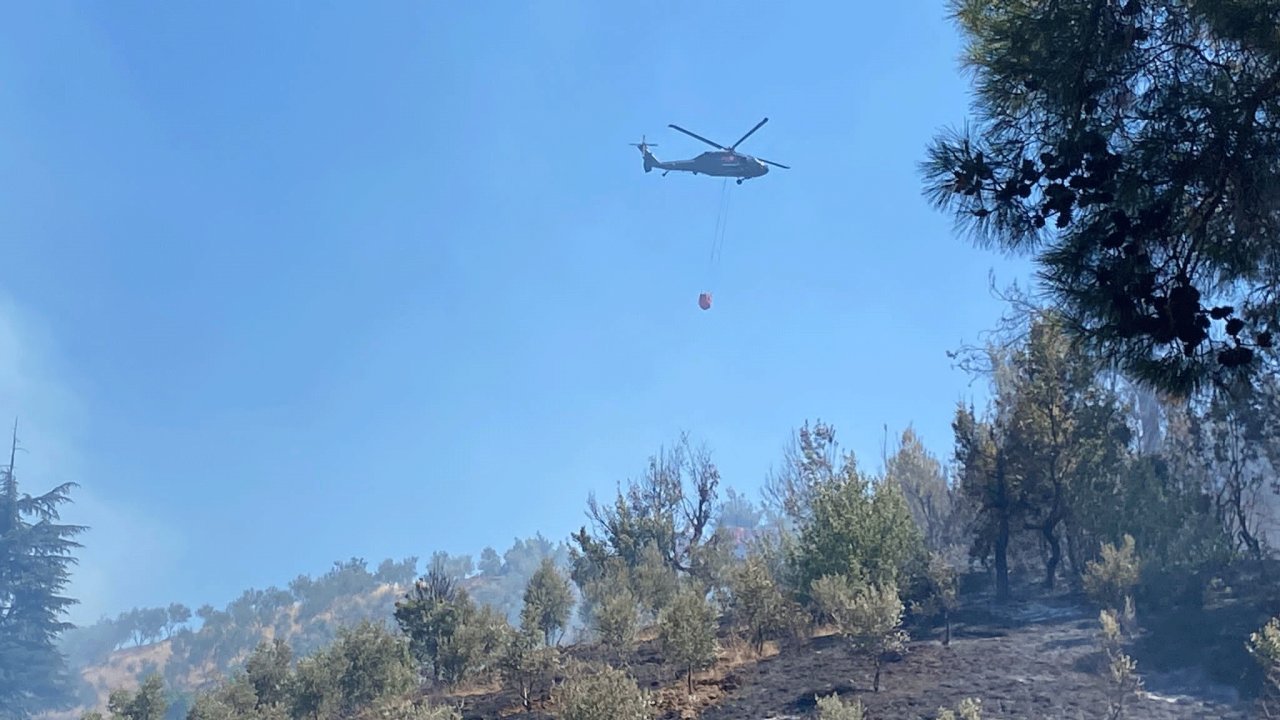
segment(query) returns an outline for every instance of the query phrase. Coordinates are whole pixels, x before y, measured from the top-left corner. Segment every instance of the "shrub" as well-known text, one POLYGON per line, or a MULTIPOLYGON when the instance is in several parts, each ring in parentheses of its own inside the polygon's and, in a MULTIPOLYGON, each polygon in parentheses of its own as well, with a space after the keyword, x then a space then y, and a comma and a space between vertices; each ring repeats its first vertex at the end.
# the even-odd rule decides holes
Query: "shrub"
POLYGON ((865 720, 866 716, 865 709, 861 702, 856 698, 851 701, 845 701, 839 698, 835 692, 825 697, 818 697, 816 703, 819 720, 865 720))
POLYGON ((659 620, 659 636, 665 658, 670 662, 682 668, 686 677, 689 693, 693 693, 693 673, 714 663, 717 651, 715 611, 704 595, 693 588, 684 588, 676 596, 669 607, 664 610, 659 620))
POLYGON ((1125 534, 1120 548, 1108 543, 1102 546, 1100 560, 1087 562, 1083 580, 1086 591, 1093 600, 1103 607, 1119 609, 1123 608, 1127 600, 1131 601, 1133 589, 1137 585, 1140 575, 1140 561, 1136 554, 1134 537, 1125 534))
POLYGON ((651 696, 637 685, 633 678, 623 671, 607 666, 594 670, 578 665, 571 670, 568 677, 556 694, 559 707, 558 720, 651 720, 654 705, 651 696))
POLYGON ((880 585, 855 583, 843 576, 824 576, 813 584, 811 591, 817 604, 834 622, 841 636, 847 641, 854 652, 871 656, 874 664, 873 690, 879 692, 883 657, 886 652, 903 650, 908 636, 901 628, 903 608, 895 583, 880 585))

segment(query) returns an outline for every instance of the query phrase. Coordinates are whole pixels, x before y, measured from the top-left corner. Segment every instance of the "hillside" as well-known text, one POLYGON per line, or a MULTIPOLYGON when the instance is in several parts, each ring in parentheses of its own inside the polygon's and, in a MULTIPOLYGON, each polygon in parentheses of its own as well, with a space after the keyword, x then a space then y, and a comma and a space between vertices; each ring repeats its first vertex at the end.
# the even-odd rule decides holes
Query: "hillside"
MULTIPOLYGON (((302 574, 289 583, 289 589, 249 589, 220 611, 206 605, 196 611, 197 626, 165 620, 165 609, 135 610, 65 634, 62 645, 81 681, 78 706, 65 712, 45 713, 46 720, 74 720, 87 711, 106 712, 109 694, 116 689, 134 690, 151 672, 163 675, 175 709, 185 707, 194 693, 218 683, 239 668, 259 643, 280 637, 301 657, 331 644, 339 629, 367 620, 389 621, 397 600, 401 599, 417 576, 417 557, 399 561, 385 560, 372 573, 362 558, 334 562, 332 569, 315 579, 302 574)), ((514 621, 518 614, 525 583, 544 556, 563 562, 566 550, 538 536, 526 540, 518 539, 500 556, 489 547, 482 553, 482 570, 468 556, 450 557, 444 553, 434 553, 429 564, 450 574, 476 598, 514 621)), ((184 610, 175 604, 170 614, 184 610)))
MULTIPOLYGON (((687 694, 682 677, 664 661, 658 642, 650 637, 621 663, 643 687, 657 694, 657 717, 714 720, 812 717, 816 697, 837 693, 862 700, 873 720, 915 720, 932 717, 940 706, 953 707, 964 698, 981 698, 984 720, 1080 720, 1106 717, 1109 690, 1097 643, 1098 616, 1077 597, 1061 594, 1044 595, 1024 587, 1026 599, 1001 607, 987 593, 972 598, 955 615, 951 644, 944 647, 937 627, 916 626, 906 652, 885 666, 880 692, 872 692, 870 661, 853 657, 830 629, 821 630, 798 647, 782 647, 772 642, 758 659, 725 627, 719 634, 721 650, 715 667, 695 674, 695 695, 687 694)), ((1235 688, 1203 678, 1202 668, 1185 667, 1167 672, 1141 671, 1146 689, 1132 701, 1129 717, 1150 720, 1247 720, 1250 704, 1235 688)), ((521 703, 515 692, 488 687, 432 696, 432 700, 459 706, 464 720, 477 720, 519 715, 521 703)), ((566 648, 567 656, 599 660, 606 655, 598 645, 587 644, 566 648)), ((556 707, 548 701, 524 717, 553 720, 556 707)))

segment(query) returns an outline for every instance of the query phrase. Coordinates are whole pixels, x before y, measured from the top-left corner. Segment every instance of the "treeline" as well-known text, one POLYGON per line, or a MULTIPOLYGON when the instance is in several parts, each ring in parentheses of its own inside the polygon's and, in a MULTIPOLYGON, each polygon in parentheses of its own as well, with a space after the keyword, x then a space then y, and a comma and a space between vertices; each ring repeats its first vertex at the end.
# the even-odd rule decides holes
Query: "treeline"
MULTIPOLYGON (((139 665, 139 678, 159 671, 170 691, 170 704, 182 705, 185 696, 208 677, 230 674, 267 635, 290 642, 292 652, 308 654, 335 642, 341 629, 366 620, 390 617, 398 594, 411 585, 418 574, 418 557, 384 560, 373 570, 361 557, 335 562, 329 571, 317 578, 300 574, 284 588, 248 589, 220 610, 206 604, 194 611, 177 602, 165 608, 136 609, 63 633, 60 646, 73 670, 106 663, 113 651, 170 640, 170 654, 162 667, 153 661, 139 665)), ((478 564, 468 555, 453 556, 436 551, 428 562, 434 570, 473 589, 478 600, 513 619, 518 616, 524 586, 545 557, 563 564, 567 559, 567 547, 539 536, 516 540, 503 554, 485 547, 478 564)), ((99 692, 82 681, 78 684, 77 700, 85 704, 97 704, 99 692)))
POLYGON ((70 665, 75 668, 103 662, 111 652, 130 646, 136 647, 170 638, 178 631, 184 629, 192 616, 191 609, 180 603, 173 603, 168 606, 142 609, 137 608, 121 613, 114 618, 105 618, 92 625, 71 629, 61 637, 61 645, 70 665))
POLYGON ((1096 605, 1117 709, 1141 686, 1130 648, 1140 635, 1165 635, 1210 659, 1219 673, 1252 668, 1251 692, 1280 676, 1280 624, 1266 621, 1275 609, 1274 553, 1264 529, 1280 447, 1277 382, 1265 379, 1245 391, 1177 401, 1157 396, 1090 366, 1050 312, 1030 315, 1020 342, 986 353, 992 400, 987 408, 957 407, 951 472, 908 430, 879 475, 867 472, 837 444, 834 429, 821 421, 802 426, 758 504, 723 487, 709 452, 685 438, 651 458, 645 472, 606 502, 587 501, 592 524, 573 534, 565 567, 546 557, 524 584, 518 618, 478 601, 454 572, 435 562, 388 614, 396 625, 365 624, 296 662, 285 644, 259 647, 255 668, 275 667, 271 685, 247 665, 220 687, 197 697, 186 717, 338 719, 393 706, 398 717, 453 712, 434 705, 405 706, 408 689, 423 686, 440 698, 463 686, 499 682, 527 707, 544 706, 567 718, 647 717, 654 700, 625 671, 645 627, 652 628, 664 665, 692 689, 694 673, 713 664, 726 637, 737 637, 760 654, 770 643, 789 649, 807 644, 817 626, 832 627, 871 667, 862 687, 879 691, 882 661, 936 627, 947 642, 950 615, 964 598, 958 576, 969 573, 965 594, 990 591, 996 601, 1063 586, 1082 592, 1096 605), (591 665, 560 640, 575 616, 599 653, 591 665), (1247 610, 1241 627, 1226 625, 1214 612, 1226 594, 1247 610), (579 716, 573 703, 596 709, 579 716))

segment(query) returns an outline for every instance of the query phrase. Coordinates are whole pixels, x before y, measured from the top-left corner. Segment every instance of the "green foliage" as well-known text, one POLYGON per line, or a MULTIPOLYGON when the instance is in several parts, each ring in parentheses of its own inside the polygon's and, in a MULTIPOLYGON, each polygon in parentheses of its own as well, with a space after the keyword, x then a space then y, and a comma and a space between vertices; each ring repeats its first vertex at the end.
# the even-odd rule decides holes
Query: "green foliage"
POLYGON ((760 654, 763 650, 765 641, 781 633, 786 622, 787 600, 772 577, 765 559, 759 555, 752 554, 734 568, 730 584, 729 614, 736 626, 749 638, 756 653, 760 654))
POLYGON ((954 16, 965 38, 965 60, 974 80, 977 120, 966 132, 946 132, 933 143, 924 168, 928 194, 981 242, 1034 256, 1052 301, 1066 313, 1072 333, 1083 347, 1142 380, 1184 394, 1212 380, 1225 381, 1276 360, 1272 335, 1280 301, 1272 289, 1280 267, 1272 244, 1279 231, 1280 175, 1280 43, 1272 33, 1274 8, 1249 0, 1202 3, 1106 3, 1078 0, 1047 3, 953 0, 954 16))
MULTIPOLYGON (((335 642, 317 653, 300 660, 288 685, 290 691, 286 697, 289 713, 297 719, 332 720, 341 717, 349 717, 370 707, 381 700, 401 695, 415 686, 417 677, 405 640, 381 624, 365 621, 355 626, 341 629, 335 642)), ((253 681, 247 678, 239 684, 248 691, 237 700, 229 702, 226 692, 217 701, 234 709, 244 707, 250 698, 259 711, 284 707, 262 704, 255 693, 253 681)), ((273 659, 277 662, 281 654, 275 650, 273 659)))
POLYGON ((380 698, 405 692, 416 684, 416 676, 407 645, 403 638, 389 631, 383 624, 366 621, 354 627, 340 630, 337 641, 323 652, 323 657, 331 666, 336 678, 341 700, 339 706, 342 712, 349 713, 366 706, 380 698))
MULTIPOLYGON (((713 534, 711 524, 717 505, 719 472, 706 449, 693 446, 685 433, 671 450, 664 448, 649 460, 647 471, 640 479, 629 481, 625 495, 620 488, 612 505, 600 505, 593 494, 588 501, 588 509, 595 531, 594 535, 583 528, 572 537, 576 545, 571 551, 572 578, 585 593, 587 586, 600 581, 618 565, 648 576, 641 584, 657 579, 659 565, 663 568, 661 576, 692 573, 706 580, 700 557, 713 534)), ((633 587, 643 604, 650 594, 633 587)), ((662 601, 655 597, 653 606, 662 601)))
POLYGON ((510 632, 497 665, 503 682, 520 697, 525 711, 531 710, 534 702, 546 699, 549 695, 555 675, 560 665, 558 648, 546 645, 538 635, 536 629, 510 632))
POLYGON ((934 551, 945 551, 965 541, 963 523, 964 518, 958 490, 949 485, 941 464, 935 456, 928 452, 919 436, 909 427, 902 433, 898 450, 886 460, 885 481, 896 484, 901 490, 916 526, 920 529, 926 547, 934 551))
POLYGON ((954 710, 943 707, 939 708, 936 720, 981 720, 981 701, 976 698, 967 698, 959 702, 954 710))
POLYGON ((812 502, 817 488, 836 480, 840 464, 849 465, 853 463, 852 455, 842 455, 835 437, 835 429, 830 425, 818 420, 811 425, 808 420, 803 424, 785 450, 784 462, 780 470, 770 473, 764 488, 764 502, 765 510, 775 528, 785 532, 793 531, 810 518, 812 502))
POLYGON ((901 628, 903 608, 896 586, 891 582, 881 585, 852 581, 846 576, 826 575, 813 582, 812 591, 816 603, 834 623, 838 631, 854 652, 870 656, 874 663, 875 670, 873 690, 879 692, 883 655, 888 652, 904 650, 907 636, 901 628))
POLYGON ((454 584, 454 580, 437 568, 432 568, 396 606, 394 616, 401 629, 409 639, 411 652, 428 676, 437 681, 453 685, 473 673, 484 669, 500 647, 502 629, 506 621, 488 607, 477 607, 466 592, 454 584))
POLYGON ((0 470, 0 717, 21 719, 43 710, 64 708, 71 702, 73 689, 63 656, 58 650, 57 637, 72 626, 61 618, 76 601, 63 595, 70 578, 70 568, 76 561, 72 552, 82 546, 72 539, 84 531, 84 527, 59 523, 59 506, 70 501, 69 494, 75 483, 65 483, 38 497, 20 493, 13 461, 17 448, 16 427, 9 464, 0 470))
POLYGON ((624 585, 606 587, 592 618, 592 629, 600 641, 620 656, 632 650, 636 644, 638 627, 637 601, 633 592, 624 585))
POLYGON ((1123 717, 1126 705, 1133 696, 1142 690, 1142 682, 1136 671, 1136 661, 1123 652, 1123 637, 1117 613, 1111 609, 1105 609, 1100 612, 1099 618, 1101 630, 1100 641, 1106 661, 1105 673, 1108 683, 1109 720, 1118 720, 1123 717))
POLYGON ((413 699, 402 697, 393 697, 380 700, 358 716, 358 720, 464 720, 461 712, 456 708, 444 705, 433 705, 421 699, 413 699))
POLYGON ((563 543, 552 543, 540 534, 528 539, 514 539, 512 545, 500 555, 490 547, 482 552, 479 565, 480 575, 469 579, 466 584, 469 594, 478 605, 487 605, 492 607, 514 624, 519 623, 523 604, 523 596, 529 581, 545 559, 551 558, 557 567, 566 567, 569 560, 568 546, 563 543))
POLYGON ((521 623, 523 628, 541 631, 545 645, 557 644, 560 635, 568 622, 573 605, 573 598, 568 579, 560 575, 551 558, 544 558, 539 568, 532 576, 524 594, 524 606, 521 616, 521 623))
POLYGON ((718 648, 716 639, 717 621, 715 610, 704 594, 691 587, 685 587, 680 590, 670 605, 662 613, 659 619, 659 638, 665 660, 683 669, 687 681, 689 692, 693 692, 693 671, 711 666, 715 661, 718 648))
POLYGON ((824 575, 843 575, 868 580, 876 584, 897 583, 906 579, 907 571, 924 553, 922 537, 912 518, 899 487, 895 483, 879 482, 874 484, 858 470, 850 457, 840 474, 814 488, 809 517, 801 523, 794 561, 800 576, 802 589, 824 575))
POLYGON ((108 702, 108 708, 114 720, 164 720, 167 704, 165 690, 162 677, 153 673, 145 679, 136 691, 118 690, 112 692, 108 702))
POLYGON ((940 553, 930 553, 926 574, 926 587, 924 597, 913 604, 913 611, 920 615, 930 617, 942 616, 945 626, 944 645, 949 645, 951 638, 951 613, 956 609, 958 602, 958 580, 955 570, 940 553))
POLYGON ((262 642, 249 657, 245 666, 245 671, 249 685, 253 688, 257 705, 267 705, 287 702, 293 656, 288 644, 277 637, 270 642, 262 642))
POLYGON ((634 679, 624 671, 607 666, 596 669, 576 665, 555 694, 560 709, 556 716, 558 720, 652 720, 654 703, 649 693, 638 687, 634 679))
POLYGON ((1132 591, 1139 581, 1141 565, 1135 551, 1135 542, 1132 536, 1125 534, 1120 548, 1108 543, 1102 546, 1100 559, 1088 563, 1084 578, 1084 584, 1086 591, 1095 602, 1105 607, 1118 609, 1124 607, 1126 601, 1131 601, 1132 591))
POLYGON ((830 695, 816 698, 816 705, 818 713, 818 720, 866 720, 866 711, 861 701, 856 698, 848 701, 842 699, 834 692, 830 695))
POLYGON ((1259 707, 1259 717, 1270 718, 1280 714, 1280 617, 1273 617, 1258 631, 1251 634, 1245 649, 1261 667, 1264 675, 1264 685, 1258 701, 1259 707))

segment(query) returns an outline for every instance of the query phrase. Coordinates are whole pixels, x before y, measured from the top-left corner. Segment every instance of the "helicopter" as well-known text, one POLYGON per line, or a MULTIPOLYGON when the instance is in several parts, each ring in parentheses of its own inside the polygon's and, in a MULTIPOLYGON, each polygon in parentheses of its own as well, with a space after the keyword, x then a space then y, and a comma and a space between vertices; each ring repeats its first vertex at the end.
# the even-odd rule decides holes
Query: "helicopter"
POLYGON ((632 146, 638 147, 644 159, 644 169, 646 173, 656 168, 664 171, 663 176, 673 170, 720 177, 734 177, 740 186, 745 180, 762 176, 768 173, 770 165, 789 170, 788 166, 737 152, 736 148, 768 121, 767 116, 731 146, 726 147, 673 124, 669 127, 715 147, 718 151, 708 151, 691 159, 662 162, 648 150, 658 145, 647 143, 643 135, 641 143, 631 143, 632 146))

